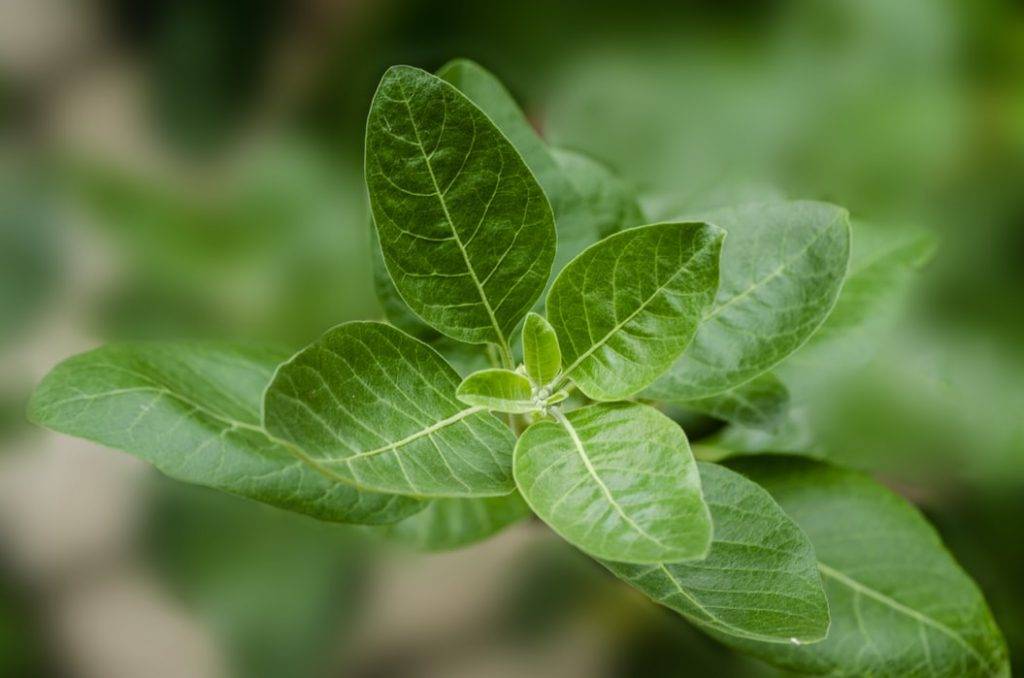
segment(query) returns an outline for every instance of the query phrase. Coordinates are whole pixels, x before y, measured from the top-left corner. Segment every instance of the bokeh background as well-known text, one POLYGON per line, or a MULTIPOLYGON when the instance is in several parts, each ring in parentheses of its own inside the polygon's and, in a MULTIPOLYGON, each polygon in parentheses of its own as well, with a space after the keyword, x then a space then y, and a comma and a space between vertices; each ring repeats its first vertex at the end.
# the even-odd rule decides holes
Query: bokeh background
POLYGON ((588 0, 483 2, 387 0, 3 0, 0 4, 0 676, 768 676, 774 670, 728 652, 616 582, 533 521, 518 525, 490 541, 455 553, 424 556, 381 543, 356 529, 328 525, 171 481, 124 454, 31 428, 22 416, 30 388, 57 360, 105 341, 135 338, 225 337, 266 340, 297 348, 340 321, 381 315, 373 294, 361 160, 363 125, 374 85, 387 65, 406 62, 432 70, 457 55, 475 59, 503 78, 546 139, 604 160, 644 197, 650 211, 774 193, 834 201, 877 225, 928 227, 940 236, 939 251, 896 314, 871 361, 802 404, 792 446, 811 446, 844 463, 870 470, 922 507, 985 592, 1020 672, 1024 654, 1024 326, 1024 7, 1009 0, 821 0, 676 2, 588 0))

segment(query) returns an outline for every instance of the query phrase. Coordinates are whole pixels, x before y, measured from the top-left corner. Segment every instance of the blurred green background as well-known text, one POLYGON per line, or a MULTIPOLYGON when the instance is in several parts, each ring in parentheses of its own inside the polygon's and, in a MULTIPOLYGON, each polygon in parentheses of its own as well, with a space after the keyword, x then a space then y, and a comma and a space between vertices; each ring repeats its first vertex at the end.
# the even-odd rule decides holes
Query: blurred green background
POLYGON ((382 545, 358 530, 326 525, 163 479, 126 456, 28 428, 21 416, 30 388, 58 359, 108 340, 135 338, 221 337, 266 340, 297 348, 337 322, 381 315, 373 291, 361 158, 364 120, 377 79, 394 62, 434 69, 455 56, 472 57, 503 79, 546 139, 603 160, 640 194, 650 216, 768 194, 829 200, 882 227, 926 227, 940 236, 939 253, 885 324, 877 350, 866 340, 864 365, 822 384, 793 384, 797 405, 789 442, 873 472, 922 507, 984 591, 1007 638, 1017 671, 1024 669, 1024 526, 1024 260, 1024 7, 1009 0, 825 0, 678 2, 582 0, 448 3, 389 0, 110 1, 7 0, 0 13, 0 675, 167 676, 571 676, 776 675, 772 669, 728 652, 620 585, 535 523, 521 524, 488 543, 450 554, 418 555, 382 545))

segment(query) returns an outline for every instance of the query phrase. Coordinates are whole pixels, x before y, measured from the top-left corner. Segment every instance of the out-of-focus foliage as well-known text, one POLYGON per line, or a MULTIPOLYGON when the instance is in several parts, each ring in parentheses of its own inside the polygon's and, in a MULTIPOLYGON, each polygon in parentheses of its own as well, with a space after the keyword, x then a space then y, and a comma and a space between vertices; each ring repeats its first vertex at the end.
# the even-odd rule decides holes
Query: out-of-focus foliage
POLYGON ((151 561, 173 590, 208 625, 224 645, 237 676, 295 677, 330 674, 345 645, 348 632, 364 605, 366 580, 374 549, 355 530, 323 523, 215 492, 162 480, 153 484, 154 496, 143 534, 151 561))

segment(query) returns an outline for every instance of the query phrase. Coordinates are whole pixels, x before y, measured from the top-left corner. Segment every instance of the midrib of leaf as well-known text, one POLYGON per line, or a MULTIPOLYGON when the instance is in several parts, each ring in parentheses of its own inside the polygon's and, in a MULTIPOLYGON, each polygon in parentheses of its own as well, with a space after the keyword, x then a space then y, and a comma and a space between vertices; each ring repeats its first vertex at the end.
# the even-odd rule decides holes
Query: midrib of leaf
MULTIPOLYGON (((428 155, 423 145, 417 124, 411 108, 410 101, 405 91, 404 85, 399 80, 398 85, 402 93, 403 103, 407 111, 416 139, 416 144, 420 151, 428 171, 433 186, 454 239, 459 249, 471 278, 476 288, 498 338, 498 346, 506 367, 511 369, 513 362, 507 338, 502 331, 482 285, 471 263, 464 245, 456 229, 448 208, 446 200, 438 184, 430 159, 432 153, 428 155)), ((476 124, 474 120, 473 136, 467 158, 472 151, 476 138, 476 124)), ((462 170, 461 166, 450 183, 455 183, 462 170)), ((437 144, 441 144, 441 138, 439 134, 437 144)), ((447 108, 445 103, 445 121, 447 108)))
MULTIPOLYGON (((231 430, 247 430, 259 434, 269 441, 282 447, 299 460, 331 480, 355 487, 352 481, 324 467, 291 442, 273 436, 261 426, 237 420, 198 403, 188 397, 160 386, 154 385, 119 389, 69 398, 52 403, 56 406, 83 400, 92 400, 135 392, 151 392, 174 399, 198 412, 224 424, 227 428, 218 435, 222 436, 231 430)), ((134 371, 130 371, 146 381, 153 383, 148 377, 134 371)))
POLYGON ((669 579, 679 594, 683 596, 709 618, 704 620, 694 619, 696 623, 720 630, 730 635, 761 642, 780 643, 792 643, 793 639, 783 640, 777 637, 761 635, 744 630, 726 622, 710 612, 706 607, 683 588, 664 563, 660 563, 656 569, 660 569, 669 579))
POLYGON ((929 626, 957 642, 981 663, 989 668, 993 668, 992 663, 981 654, 957 632, 938 621, 920 612, 902 604, 886 595, 859 582, 819 561, 818 568, 822 574, 835 580, 851 589, 857 594, 867 596, 892 609, 916 620, 921 624, 929 626))
POLYGON ((562 412, 557 407, 550 410, 552 415, 566 430, 572 439, 575 448, 589 474, 597 484, 609 503, 623 519, 629 525, 645 538, 663 547, 668 548, 661 540, 651 535, 629 517, 616 501, 607 486, 601 479, 591 463, 584 446, 575 429, 562 412))
POLYGON ((342 459, 322 460, 328 463, 348 463, 360 459, 375 456, 399 448, 425 436, 428 436, 436 431, 455 423, 473 414, 484 411, 483 407, 475 406, 467 408, 411 434, 402 439, 372 450, 360 452, 342 459))
POLYGON ((690 272, 689 263, 696 256, 696 252, 689 260, 686 265, 681 268, 660 286, 632 312, 624 319, 616 323, 611 330, 576 359, 568 368, 564 369, 558 384, 551 390, 557 390, 564 386, 572 371, 604 344, 623 327, 642 311, 665 289, 681 274, 690 272))
MULTIPOLYGON (((782 262, 772 272, 760 279, 753 282, 745 289, 724 303, 713 308, 705 317, 703 321, 706 322, 712 319, 722 311, 736 302, 747 297, 756 290, 762 287, 779 276, 801 257, 820 239, 825 235, 828 231, 842 216, 838 216, 825 226, 802 248, 796 253, 782 262)), ((848 260, 846 268, 850 266, 848 260)))

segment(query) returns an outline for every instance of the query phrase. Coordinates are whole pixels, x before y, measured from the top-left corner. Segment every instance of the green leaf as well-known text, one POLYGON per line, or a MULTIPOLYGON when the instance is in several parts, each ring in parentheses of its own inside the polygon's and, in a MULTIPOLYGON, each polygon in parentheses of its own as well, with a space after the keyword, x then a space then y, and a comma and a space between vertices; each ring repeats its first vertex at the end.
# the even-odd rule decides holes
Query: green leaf
POLYGON ((441 336, 436 330, 428 325, 412 311, 401 297, 388 271, 382 254, 376 229, 371 223, 371 250, 374 288, 375 293, 385 317, 390 323, 418 339, 429 342, 441 336))
POLYGON ((835 303, 847 269, 850 237, 847 211, 828 204, 807 201, 753 204, 716 211, 701 217, 724 228, 728 233, 721 260, 721 281, 714 307, 707 313, 690 347, 669 371, 644 393, 651 398, 678 401, 709 397, 739 386, 767 371, 802 345, 824 321, 835 303))
POLYGON ((517 491, 504 497, 432 500, 425 510, 400 522, 379 528, 372 528, 374 532, 392 541, 398 542, 417 550, 431 552, 457 549, 486 539, 508 526, 530 515, 530 510, 517 491))
POLYGON ((598 161, 582 153, 565 149, 555 148, 550 150, 566 175, 589 205, 594 217, 599 239, 625 229, 641 225, 647 223, 635 195, 618 176, 598 161))
POLYGON ((547 315, 557 334, 566 367, 562 373, 573 380, 583 393, 594 400, 616 400, 628 397, 651 383, 678 358, 693 338, 699 322, 711 306, 718 282, 718 260, 723 238, 722 230, 703 223, 663 223, 626 230, 607 238, 583 252, 558 275, 547 297, 547 315))
POLYGON ((557 246, 552 273, 556 274, 573 258, 588 246, 599 240, 598 221, 587 198, 578 190, 571 177, 563 170, 552 151, 539 136, 527 118, 499 79, 478 64, 463 58, 449 62, 437 72, 439 76, 457 88, 487 115, 516 148, 546 194, 553 212, 557 231, 557 246))
POLYGON ((481 110, 450 84, 419 69, 401 66, 387 70, 375 95, 367 123, 365 172, 373 216, 386 265, 403 299, 415 313, 447 336, 470 343, 494 343, 507 348, 510 334, 541 293, 548 278, 555 247, 554 220, 545 195, 516 150, 481 110))
POLYGON ((457 398, 468 405, 506 413, 526 413, 538 410, 538 404, 533 401, 532 386, 528 378, 516 372, 503 369, 487 369, 472 373, 462 381, 457 390, 457 398))
POLYGON ((211 487, 330 521, 378 524, 394 522, 424 507, 422 503, 405 497, 360 492, 309 461, 299 450, 268 435, 260 425, 260 399, 274 369, 284 355, 270 349, 215 344, 157 343, 107 346, 68 359, 52 370, 37 388, 28 407, 31 420, 55 430, 123 450, 150 463, 172 478, 211 487))
POLYGON ((645 563, 671 562, 704 557, 711 539, 711 519, 701 494, 700 478, 685 436, 678 425, 653 408, 635 403, 596 404, 565 414, 552 410, 558 421, 543 420, 533 424, 523 434, 516 445, 514 465, 516 484, 533 511, 569 542, 593 556, 622 562, 645 563))
POLYGON ((807 537, 762 488, 739 474, 718 465, 700 462, 699 466, 705 499, 711 511, 714 533, 710 551, 704 560, 691 563, 660 563, 652 566, 602 562, 616 575, 659 603, 679 613, 699 626, 726 635, 772 643, 811 643, 824 639, 829 627, 829 611, 813 548, 807 537))
POLYGON ((546 319, 532 312, 527 315, 522 332, 522 341, 525 367, 528 375, 537 386, 544 386, 552 382, 560 374, 562 358, 557 336, 554 329, 546 319))
POLYGON ((364 489, 426 497, 457 496, 494 496, 508 494, 514 487, 511 474, 512 433, 503 423, 478 407, 465 407, 455 396, 460 377, 435 350, 389 325, 376 322, 351 322, 335 327, 279 367, 266 392, 264 402, 264 422, 268 432, 301 448, 308 458, 337 477, 364 489))
POLYGON ((907 229, 885 229, 862 222, 854 222, 850 269, 837 302, 829 317, 812 338, 779 367, 787 382, 806 389, 811 386, 825 383, 839 372, 848 372, 867 364, 881 344, 886 331, 895 319, 916 273, 934 254, 937 243, 935 236, 927 231, 907 229))
POLYGON ((833 622, 827 640, 813 645, 785 647, 722 638, 726 642, 778 665, 799 671, 835 675, 909 676, 985 676, 1010 675, 1005 643, 978 588, 945 549, 938 535, 913 506, 864 474, 819 462, 789 457, 762 457, 739 460, 731 466, 766 488, 812 540, 825 584, 833 622))
POLYGON ((765 373, 742 385, 723 393, 705 398, 680 403, 683 407, 694 410, 731 423, 756 428, 771 428, 780 423, 788 408, 790 398, 788 388, 771 372, 765 373))

